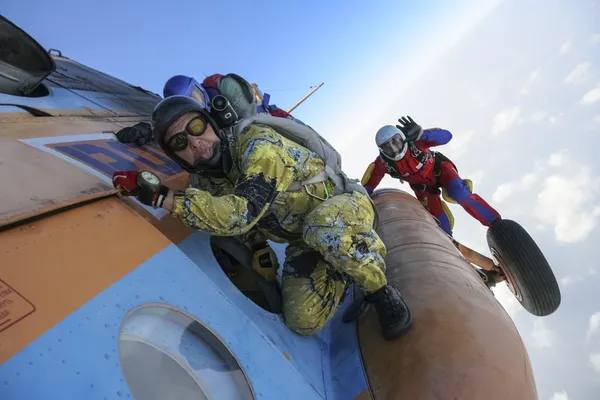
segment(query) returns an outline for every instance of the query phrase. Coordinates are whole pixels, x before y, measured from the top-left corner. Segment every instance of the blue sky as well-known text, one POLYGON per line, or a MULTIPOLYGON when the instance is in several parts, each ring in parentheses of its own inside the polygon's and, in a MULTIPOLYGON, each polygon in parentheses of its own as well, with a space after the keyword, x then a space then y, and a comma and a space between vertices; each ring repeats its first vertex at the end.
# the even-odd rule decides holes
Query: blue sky
MULTIPOLYGON (((296 97, 313 84, 324 81, 333 86, 352 77, 357 70, 377 63, 385 54, 382 50, 391 42, 407 45, 412 31, 428 20, 429 8, 403 2, 391 2, 374 7, 358 1, 341 3, 314 1, 282 2, 212 1, 147 2, 135 1, 105 1, 92 8, 90 2, 58 1, 11 2, 3 11, 9 18, 25 29, 45 47, 55 47, 81 62, 158 93, 169 76, 180 73, 202 76, 202 72, 235 72, 267 88, 296 88, 296 97)), ((278 99, 282 104, 292 102, 295 97, 283 92, 278 99)), ((444 2, 438 1, 431 4, 438 6, 444 2)))
MULTIPOLYGON (((541 319, 526 313, 502 284, 495 290, 496 296, 513 318, 530 354, 540 400, 598 399, 600 391, 600 271, 597 261, 597 246, 600 241, 600 162, 597 155, 600 141, 600 1, 596 0, 495 0, 343 2, 178 2, 177 7, 167 7, 176 2, 104 1, 91 8, 91 2, 24 0, 3 5, 3 14, 23 28, 45 47, 59 48, 67 57, 160 94, 164 81, 174 74, 196 75, 235 72, 267 89, 292 89, 271 91, 273 103, 287 109, 322 80, 326 84, 293 114, 314 127, 338 148, 344 158, 344 168, 350 176, 359 177, 378 153, 373 141, 376 129, 408 113, 426 127, 440 126, 453 132, 454 138, 440 150, 455 161, 462 176, 473 179, 475 190, 505 216, 522 224, 536 240, 555 271, 563 296, 561 307, 552 315, 541 319)), ((456 220, 455 237, 483 253, 489 253, 485 239, 486 229, 457 206, 450 206, 456 220)), ((387 176, 380 186, 411 189, 387 176)))
MULTIPOLYGON (((453 132, 454 136, 449 144, 439 149, 455 161, 462 176, 473 179, 475 191, 497 208, 504 217, 518 221, 531 234, 545 254, 559 282, 562 294, 562 305, 550 316, 539 318, 528 314, 502 284, 494 292, 512 317, 527 347, 541 400, 597 400, 600 392, 600 302, 598 292, 600 278, 597 251, 600 235, 600 163, 597 153, 600 141, 600 3, 596 0, 505 0, 481 20, 455 44, 389 102, 388 109, 378 118, 368 123, 372 130, 406 112, 428 127, 441 126, 453 132)), ((450 205, 456 219, 455 238, 471 247, 488 254, 485 237, 486 229, 457 206, 450 205)), ((359 134, 340 147, 348 170, 365 159, 374 159, 377 154, 372 137, 359 134)), ((381 186, 411 190, 387 176, 381 186)))
POLYGON ((145 2, 109 0, 95 3, 69 0, 43 1, 20 0, 3 5, 3 13, 35 38, 46 48, 58 48, 66 56, 131 83, 161 94, 164 82, 174 74, 188 74, 202 78, 203 74, 235 72, 265 89, 273 89, 272 102, 284 108, 289 107, 309 91, 309 87, 324 81, 325 85, 307 104, 298 109, 298 116, 312 121, 323 118, 323 108, 327 109, 347 98, 360 99, 359 86, 372 86, 371 81, 393 65, 394 73, 401 74, 403 68, 420 62, 414 56, 423 46, 428 34, 437 32, 452 22, 452 15, 461 13, 474 0, 451 2, 433 0, 426 3, 404 1, 368 2, 353 0, 345 2, 301 1, 288 2, 212 1, 145 2))

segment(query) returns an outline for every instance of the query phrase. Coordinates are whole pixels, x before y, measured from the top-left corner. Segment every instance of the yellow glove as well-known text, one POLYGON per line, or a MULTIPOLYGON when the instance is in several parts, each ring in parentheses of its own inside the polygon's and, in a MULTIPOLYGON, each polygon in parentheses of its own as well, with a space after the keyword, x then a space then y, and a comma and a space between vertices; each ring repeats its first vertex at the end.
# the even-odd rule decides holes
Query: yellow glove
POLYGON ((264 242, 254 247, 254 251, 252 259, 252 269, 268 281, 273 281, 276 277, 276 272, 279 266, 277 257, 275 253, 268 243, 264 242))

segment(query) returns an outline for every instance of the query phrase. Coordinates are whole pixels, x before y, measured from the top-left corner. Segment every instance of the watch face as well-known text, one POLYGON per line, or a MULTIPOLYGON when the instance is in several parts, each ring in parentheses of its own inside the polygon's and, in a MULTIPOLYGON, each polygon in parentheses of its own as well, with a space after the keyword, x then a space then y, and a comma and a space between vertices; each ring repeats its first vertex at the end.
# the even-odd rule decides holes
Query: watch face
POLYGON ((152 185, 160 185, 160 180, 157 175, 151 172, 147 171, 141 171, 140 174, 143 180, 149 184, 152 185))

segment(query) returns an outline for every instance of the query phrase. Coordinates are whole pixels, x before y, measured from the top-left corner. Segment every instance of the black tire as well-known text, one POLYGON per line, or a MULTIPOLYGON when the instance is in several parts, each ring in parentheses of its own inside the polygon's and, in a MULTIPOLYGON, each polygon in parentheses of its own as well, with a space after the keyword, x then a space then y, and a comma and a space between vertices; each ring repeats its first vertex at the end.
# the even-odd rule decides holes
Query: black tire
POLYGON ((559 306, 561 302, 561 293, 554 274, 545 257, 531 236, 515 221, 505 219, 495 221, 487 231, 487 242, 493 255, 506 276, 509 287, 517 299, 526 310, 535 316, 545 316, 554 312, 559 306))
POLYGON ((252 250, 234 237, 229 237, 211 236, 210 241, 211 249, 215 258, 221 267, 225 272, 234 269, 232 259, 251 272, 253 277, 263 294, 269 306, 268 311, 277 314, 282 314, 282 297, 276 281, 270 282, 265 279, 254 271, 252 267, 252 258, 253 254, 252 250))

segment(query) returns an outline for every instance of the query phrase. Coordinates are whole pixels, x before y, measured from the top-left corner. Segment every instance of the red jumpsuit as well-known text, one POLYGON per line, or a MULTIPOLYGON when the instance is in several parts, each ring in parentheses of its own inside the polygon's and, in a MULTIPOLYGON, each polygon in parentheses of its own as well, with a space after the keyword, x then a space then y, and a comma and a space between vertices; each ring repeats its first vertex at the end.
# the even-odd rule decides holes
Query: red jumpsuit
POLYGON ((472 216, 486 226, 490 226, 493 220, 500 218, 500 214, 479 196, 471 192, 458 174, 454 165, 451 161, 440 154, 430 151, 431 147, 447 144, 453 136, 449 131, 435 128, 425 130, 419 139, 409 144, 409 148, 404 157, 397 161, 389 160, 382 154, 369 166, 363 178, 362 183, 370 194, 376 188, 386 173, 410 184, 416 196, 435 218, 439 220, 441 228, 452 237, 449 219, 443 209, 440 194, 440 187, 445 188, 449 195, 455 200, 472 216), (438 168, 434 168, 436 157, 439 157, 438 168))

